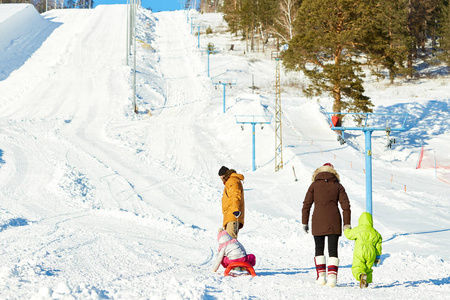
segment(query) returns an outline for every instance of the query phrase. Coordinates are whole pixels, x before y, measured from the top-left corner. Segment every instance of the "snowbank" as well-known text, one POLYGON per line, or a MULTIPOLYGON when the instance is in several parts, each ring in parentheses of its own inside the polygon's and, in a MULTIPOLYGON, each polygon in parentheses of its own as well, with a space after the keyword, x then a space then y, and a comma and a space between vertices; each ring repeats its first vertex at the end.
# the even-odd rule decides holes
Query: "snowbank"
POLYGON ((0 51, 3 50, 9 46, 18 38, 41 26, 39 25, 44 21, 33 5, 29 4, 0 4, 0 51))
POLYGON ((0 70, 0 81, 4 80, 14 71, 21 67, 42 44, 47 38, 60 24, 55 22, 50 21, 41 16, 31 4, 0 4, 0 64, 2 67, 0 70))

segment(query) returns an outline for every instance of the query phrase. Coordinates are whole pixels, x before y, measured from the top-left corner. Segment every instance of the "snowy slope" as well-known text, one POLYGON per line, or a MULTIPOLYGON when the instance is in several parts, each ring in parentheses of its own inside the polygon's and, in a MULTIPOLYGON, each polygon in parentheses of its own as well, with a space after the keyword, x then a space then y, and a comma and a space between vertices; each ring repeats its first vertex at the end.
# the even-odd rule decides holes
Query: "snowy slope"
POLYGON ((99 6, 92 10, 53 10, 41 15, 31 10, 29 5, 4 5, 0 6, 0 32, 9 33, 0 50, 0 200, 0 299, 311 299, 332 297, 339 299, 356 298, 445 298, 450 290, 450 256, 449 185, 435 178, 434 170, 415 170, 420 148, 424 144, 444 161, 450 158, 444 150, 450 141, 448 74, 431 81, 425 78, 394 87, 368 78, 367 89, 380 112, 405 111, 412 115, 406 132, 397 136, 401 142, 391 150, 384 149, 385 137, 374 137, 374 224, 384 238, 382 264, 374 272, 375 283, 368 290, 360 291, 350 273, 353 243, 342 237, 339 250, 341 262, 337 289, 315 286, 314 247, 312 236, 302 233, 300 219, 302 201, 314 169, 328 161, 336 165, 351 200, 353 226, 365 207, 363 138, 354 132, 346 145, 341 146, 326 122, 327 98, 319 102, 305 98, 288 85, 302 75, 283 75, 283 139, 285 168, 276 174, 274 170, 274 124, 256 129, 256 172, 251 172, 251 128, 247 125, 242 132, 233 115, 273 115, 273 85, 275 62, 270 60, 270 53, 243 55, 244 43, 227 33, 217 33, 225 26, 220 14, 198 15, 197 21, 212 27, 216 33, 201 36, 201 45, 212 41, 221 52, 210 57, 211 77, 237 79, 237 85, 226 89, 226 113, 222 113, 223 97, 221 88, 216 90, 206 72, 207 55, 196 47, 198 43, 182 11, 153 13, 141 10, 138 20, 138 55, 137 83, 139 115, 132 112, 132 88, 131 69, 126 64, 126 5, 99 6), (223 186, 216 174, 221 165, 234 168, 245 175, 246 223, 239 236, 246 249, 257 256, 256 277, 229 278, 210 272, 216 251, 216 234, 221 222, 221 195, 223 186), (257 94, 251 94, 252 76, 259 89, 257 94), (235 51, 228 51, 230 43, 235 44, 235 51), (294 182, 293 167, 299 180, 294 182), (33 21, 33 30, 25 27, 33 21))

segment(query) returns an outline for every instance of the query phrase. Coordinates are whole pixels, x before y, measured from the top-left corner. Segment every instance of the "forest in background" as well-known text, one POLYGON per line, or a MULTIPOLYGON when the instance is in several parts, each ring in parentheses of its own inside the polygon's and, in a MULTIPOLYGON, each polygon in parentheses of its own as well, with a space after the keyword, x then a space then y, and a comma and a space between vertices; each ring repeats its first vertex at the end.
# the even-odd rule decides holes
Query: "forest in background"
MULTIPOLYGON (((242 37, 248 44, 249 51, 265 51, 265 47, 275 43, 277 50, 282 50, 283 64, 287 70, 301 71, 309 78, 310 84, 302 91, 309 96, 318 96, 327 92, 333 99, 333 112, 372 112, 373 105, 370 100, 364 93, 363 81, 366 76, 364 70, 368 69, 375 75, 381 78, 388 78, 392 84, 397 78, 412 79, 421 76, 419 65, 430 65, 443 66, 445 71, 450 63, 450 10, 449 0, 331 0, 324 5, 322 1, 308 0, 201 0, 198 9, 202 12, 222 12, 231 32, 242 37)), ((193 1, 186 1, 187 6, 193 1)))
MULTIPOLYGON (((373 105, 369 97, 365 95, 364 82, 368 70, 379 78, 388 78, 391 84, 397 79, 412 79, 425 75, 421 71, 424 66, 441 66, 443 71, 436 73, 447 75, 450 62, 450 13, 449 0, 329 0, 326 5, 317 0, 185 0, 184 4, 186 9, 195 9, 201 13, 222 12, 229 31, 247 42, 247 52, 278 51, 286 71, 302 71, 310 81, 302 90, 305 95, 312 97, 326 94, 333 98, 333 112, 372 112, 373 105)), ((94 6, 94 0, 0 0, 0 3, 32 3, 40 13, 55 8, 89 8, 94 6)))

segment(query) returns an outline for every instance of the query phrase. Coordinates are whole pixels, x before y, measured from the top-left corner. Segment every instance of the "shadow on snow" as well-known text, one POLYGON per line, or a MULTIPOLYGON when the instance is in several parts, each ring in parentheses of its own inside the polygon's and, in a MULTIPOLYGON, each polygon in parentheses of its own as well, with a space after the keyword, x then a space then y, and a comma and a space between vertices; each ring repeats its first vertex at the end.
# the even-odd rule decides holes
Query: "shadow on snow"
POLYGON ((401 236, 416 235, 423 234, 438 233, 443 232, 450 231, 450 229, 444 229, 440 230, 427 231, 421 232, 412 232, 410 233, 394 234, 392 237, 382 242, 385 243, 394 239, 401 236))
POLYGON ((0 225, 0 232, 5 230, 11 227, 16 227, 25 226, 31 223, 27 220, 23 218, 12 218, 14 219, 7 220, 5 223, 1 224, 0 225))
POLYGON ((24 34, 15 38, 4 50, 0 52, 0 64, 2 67, 0 71, 0 82, 8 78, 12 72, 20 68, 42 45, 55 29, 59 27, 63 23, 52 22, 47 19, 42 21, 46 25, 39 26, 24 34))

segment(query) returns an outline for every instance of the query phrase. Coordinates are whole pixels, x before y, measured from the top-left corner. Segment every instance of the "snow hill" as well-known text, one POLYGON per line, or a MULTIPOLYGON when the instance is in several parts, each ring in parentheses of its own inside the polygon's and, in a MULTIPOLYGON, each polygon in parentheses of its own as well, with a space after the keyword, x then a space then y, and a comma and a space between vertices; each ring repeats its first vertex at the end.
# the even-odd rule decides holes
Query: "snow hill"
POLYGON ((367 76, 366 88, 378 112, 409 113, 406 132, 393 134, 397 141, 392 149, 385 149, 386 138, 383 132, 373 135, 373 207, 375 227, 384 238, 382 264, 374 270, 374 284, 362 291, 351 274, 353 242, 341 237, 339 247, 340 265, 337 288, 318 287, 315 282, 313 237, 301 231, 301 206, 314 169, 329 161, 337 168, 351 201, 353 227, 365 208, 364 139, 361 132, 349 132, 347 144, 341 146, 330 128, 324 113, 332 108, 329 98, 307 99, 298 90, 305 81, 301 74, 282 74, 283 142, 284 169, 274 173, 274 125, 256 126, 256 171, 252 172, 252 126, 236 124, 235 115, 274 115, 275 61, 270 60, 270 51, 249 54, 240 38, 225 32, 226 25, 219 14, 197 14, 196 22, 212 28, 214 34, 196 36, 183 11, 153 13, 140 9, 138 21, 137 77, 138 115, 133 113, 131 68, 126 64, 126 5, 99 6, 91 10, 52 10, 40 15, 28 4, 0 4, 0 299, 424 299, 445 299, 450 291, 450 185, 439 178, 447 178, 446 169, 415 169, 422 145, 442 161, 449 161, 450 125, 449 98, 450 84, 448 68, 440 66, 421 70, 427 76, 391 85, 367 76), (216 235, 221 223, 221 200, 223 185, 216 174, 223 164, 245 175, 246 223, 239 236, 241 243, 257 258, 256 277, 245 276, 233 278, 212 273, 211 269, 217 250, 216 235), (199 51, 212 42, 220 53, 210 56, 210 79, 207 75, 207 54, 199 51), (236 85, 226 89, 225 114, 223 110, 223 88, 212 83, 219 80, 236 80, 236 85))

